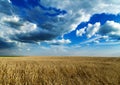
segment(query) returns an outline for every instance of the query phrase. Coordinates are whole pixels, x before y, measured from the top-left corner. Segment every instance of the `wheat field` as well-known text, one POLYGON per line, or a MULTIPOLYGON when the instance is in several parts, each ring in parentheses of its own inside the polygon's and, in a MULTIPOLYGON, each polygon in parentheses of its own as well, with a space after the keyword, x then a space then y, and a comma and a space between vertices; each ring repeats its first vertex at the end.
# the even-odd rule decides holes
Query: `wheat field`
POLYGON ((120 85, 120 58, 115 58, 93 57, 0 57, 0 85, 120 85))

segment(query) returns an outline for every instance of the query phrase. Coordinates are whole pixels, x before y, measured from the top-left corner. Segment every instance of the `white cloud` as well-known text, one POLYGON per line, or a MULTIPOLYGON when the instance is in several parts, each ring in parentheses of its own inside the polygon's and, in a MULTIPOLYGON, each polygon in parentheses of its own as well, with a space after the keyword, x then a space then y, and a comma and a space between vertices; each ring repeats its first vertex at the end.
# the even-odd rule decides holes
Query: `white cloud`
POLYGON ((85 30, 87 28, 81 28, 83 29, 76 30, 76 34, 77 36, 81 36, 86 33, 85 30))
POLYGON ((90 38, 97 33, 100 27, 100 23, 98 22, 97 21, 94 25, 90 24, 89 23, 87 29, 86 27, 87 37, 90 38))
POLYGON ((5 36, 10 37, 10 35, 20 34, 23 33, 27 33, 32 32, 36 30, 37 30, 37 25, 33 23, 27 21, 25 22, 21 22, 19 18, 20 17, 14 16, 5 16, 0 19, 0 23, 1 33, 0 34, 4 36, 7 35, 5 36), (13 25, 15 25, 19 28, 13 28, 13 25), (16 25, 19 24, 20 23, 20 25, 16 25), (9 23, 6 23, 7 22, 9 23))
POLYGON ((99 31, 100 34, 108 36, 114 38, 120 38, 120 23, 119 23, 112 21, 108 21, 102 26, 101 27, 99 31))
POLYGON ((100 27, 100 23, 98 22, 96 22, 96 23, 92 25, 93 24, 88 24, 88 26, 80 29, 76 31, 76 35, 79 36, 83 36, 81 35, 86 34, 87 37, 90 38, 93 36, 95 36, 95 35, 98 31, 100 27))
POLYGON ((70 44, 72 42, 68 39, 60 39, 62 40, 57 40, 45 41, 47 43, 53 45, 61 45, 66 44, 70 44))
POLYGON ((93 38, 91 38, 79 44, 82 45, 92 43, 94 42, 95 44, 96 42, 99 43, 99 40, 104 37, 100 35, 98 35, 93 38))
POLYGON ((37 25, 33 23, 28 22, 24 22, 23 25, 22 27, 21 25, 19 32, 22 33, 27 33, 32 32, 37 30, 37 25))
POLYGON ((9 3, 12 3, 10 2, 12 1, 8 0, 9 3))
POLYGON ((20 20, 19 17, 15 16, 6 16, 2 17, 1 21, 6 22, 6 21, 9 22, 18 22, 20 20))

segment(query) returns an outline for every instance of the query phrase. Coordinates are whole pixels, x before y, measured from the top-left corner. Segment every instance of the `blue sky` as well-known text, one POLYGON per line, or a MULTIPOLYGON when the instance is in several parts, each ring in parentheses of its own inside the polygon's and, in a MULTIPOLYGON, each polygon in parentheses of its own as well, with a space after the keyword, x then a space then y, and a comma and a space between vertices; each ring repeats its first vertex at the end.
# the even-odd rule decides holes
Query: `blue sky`
POLYGON ((57 0, 1 0, 0 3, 0 55, 22 55, 43 56, 120 56, 120 50, 119 52, 120 46, 120 1, 114 0, 90 0, 92 1, 86 0, 61 0, 63 1, 57 0))

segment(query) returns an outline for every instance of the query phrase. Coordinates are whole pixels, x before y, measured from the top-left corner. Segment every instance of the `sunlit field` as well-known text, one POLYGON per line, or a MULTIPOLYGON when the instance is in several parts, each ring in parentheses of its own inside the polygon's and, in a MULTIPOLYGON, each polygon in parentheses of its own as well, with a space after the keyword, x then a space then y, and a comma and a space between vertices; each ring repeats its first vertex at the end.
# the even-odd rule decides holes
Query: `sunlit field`
POLYGON ((0 57, 0 85, 120 85, 120 58, 111 58, 89 57, 0 57))

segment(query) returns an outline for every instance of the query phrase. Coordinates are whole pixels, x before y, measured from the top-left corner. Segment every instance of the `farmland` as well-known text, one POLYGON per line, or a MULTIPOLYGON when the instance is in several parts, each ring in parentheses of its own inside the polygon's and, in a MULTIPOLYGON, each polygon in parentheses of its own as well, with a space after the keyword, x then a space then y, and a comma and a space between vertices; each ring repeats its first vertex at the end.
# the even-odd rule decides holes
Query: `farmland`
POLYGON ((0 57, 0 85, 120 85, 120 58, 115 57, 117 58, 111 57, 112 58, 98 57, 0 57))

